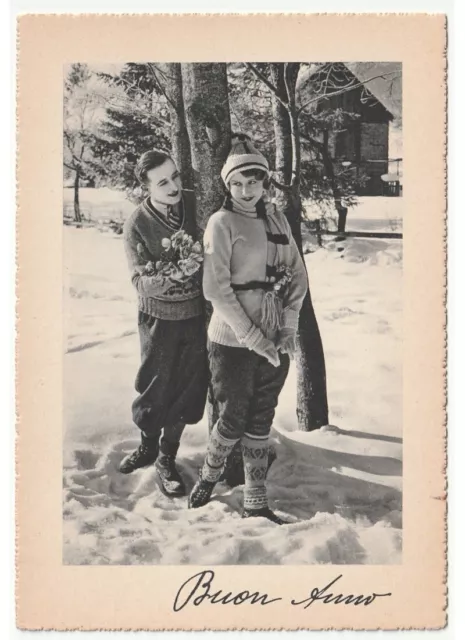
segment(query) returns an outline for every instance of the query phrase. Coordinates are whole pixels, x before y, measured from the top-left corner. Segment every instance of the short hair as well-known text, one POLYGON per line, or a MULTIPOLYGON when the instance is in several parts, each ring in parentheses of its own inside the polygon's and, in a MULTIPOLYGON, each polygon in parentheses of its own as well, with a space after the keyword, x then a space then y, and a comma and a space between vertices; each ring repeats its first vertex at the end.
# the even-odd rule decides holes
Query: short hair
POLYGON ((240 172, 245 178, 254 177, 258 179, 256 180, 263 180, 267 177, 267 173, 263 170, 256 168, 253 168, 240 172))
POLYGON ((172 159, 168 153, 159 149, 155 149, 145 152, 139 159, 135 168, 135 173, 136 177, 141 184, 146 185, 147 183, 147 173, 151 170, 160 166, 165 162, 172 159))
POLYGON ((254 177, 258 180, 263 181, 263 186, 265 190, 268 190, 270 186, 270 180, 266 172, 260 169, 256 168, 252 168, 239 173, 247 178, 254 177))

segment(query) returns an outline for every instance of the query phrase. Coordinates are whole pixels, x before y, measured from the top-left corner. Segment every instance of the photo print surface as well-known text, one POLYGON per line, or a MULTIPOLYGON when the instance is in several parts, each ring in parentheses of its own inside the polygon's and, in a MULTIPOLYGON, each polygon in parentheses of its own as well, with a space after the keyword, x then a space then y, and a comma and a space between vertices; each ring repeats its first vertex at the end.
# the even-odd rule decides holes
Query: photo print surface
POLYGON ((403 140, 402 62, 316 61, 289 63, 261 62, 71 62, 63 66, 63 272, 64 276, 63 563, 69 565, 394 565, 402 564, 403 344, 403 140))

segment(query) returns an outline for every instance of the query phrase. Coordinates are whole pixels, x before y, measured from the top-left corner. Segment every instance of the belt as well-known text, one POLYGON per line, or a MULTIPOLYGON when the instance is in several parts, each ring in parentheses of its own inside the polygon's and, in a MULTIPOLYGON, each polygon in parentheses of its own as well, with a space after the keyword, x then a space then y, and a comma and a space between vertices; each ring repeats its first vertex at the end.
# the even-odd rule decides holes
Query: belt
POLYGON ((270 291, 274 288, 274 283, 269 282, 257 281, 248 281, 250 282, 239 284, 231 284, 231 288, 235 291, 239 291, 261 289, 266 291, 270 291))

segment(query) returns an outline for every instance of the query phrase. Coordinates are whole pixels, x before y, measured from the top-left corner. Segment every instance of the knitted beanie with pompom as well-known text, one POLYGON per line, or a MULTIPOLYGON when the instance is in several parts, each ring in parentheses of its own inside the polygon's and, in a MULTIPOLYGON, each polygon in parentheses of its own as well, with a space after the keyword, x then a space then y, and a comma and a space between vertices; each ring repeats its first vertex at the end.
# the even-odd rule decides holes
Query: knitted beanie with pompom
POLYGON ((249 138, 244 134, 233 134, 231 142, 231 150, 221 172, 221 176, 227 188, 232 177, 236 174, 252 169, 258 169, 264 172, 268 177, 269 173, 269 167, 267 159, 255 148, 249 138))

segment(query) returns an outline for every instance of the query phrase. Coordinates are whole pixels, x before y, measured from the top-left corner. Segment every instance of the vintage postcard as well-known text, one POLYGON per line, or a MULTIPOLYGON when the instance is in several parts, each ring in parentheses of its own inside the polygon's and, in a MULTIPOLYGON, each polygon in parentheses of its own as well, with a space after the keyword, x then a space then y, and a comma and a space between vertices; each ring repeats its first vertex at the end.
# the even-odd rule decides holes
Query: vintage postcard
POLYGON ((24 15, 18 19, 18 130, 17 625, 23 629, 87 630, 438 629, 447 621, 445 405, 446 24, 444 15, 141 15, 24 15))

